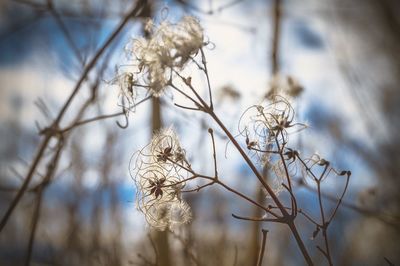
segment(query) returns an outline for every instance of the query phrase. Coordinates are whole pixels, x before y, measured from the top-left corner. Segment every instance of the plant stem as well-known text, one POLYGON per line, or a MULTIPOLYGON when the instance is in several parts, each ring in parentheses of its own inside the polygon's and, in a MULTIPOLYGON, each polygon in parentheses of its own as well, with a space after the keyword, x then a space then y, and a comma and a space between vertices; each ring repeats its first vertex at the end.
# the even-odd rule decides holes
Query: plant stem
POLYGON ((259 254, 258 259, 257 266, 261 266, 262 264, 263 259, 265 250, 267 236, 268 230, 266 230, 262 229, 263 238, 262 239, 262 243, 259 254))
POLYGON ((309 255, 307 250, 301 238, 293 221, 289 221, 291 222, 288 222, 288 225, 291 230, 294 237, 302 253, 304 258, 309 266, 310 266, 314 265, 310 256, 309 255))
POLYGON ((256 168, 250 159, 230 132, 225 126, 222 122, 213 111, 208 112, 225 133, 244 159, 253 172, 265 188, 270 195, 276 205, 277 205, 284 216, 289 216, 289 213, 287 212, 282 204, 272 189, 265 181, 256 168))
POLYGON ((308 265, 313 265, 312 260, 299 234, 291 216, 286 210, 274 192, 271 188, 265 181, 258 171, 250 159, 230 132, 221 121, 214 112, 208 109, 208 112, 225 133, 232 142, 244 159, 259 180, 265 188, 270 195, 274 202, 278 207, 285 218, 287 218, 287 223, 291 230, 302 253, 304 258, 308 265))

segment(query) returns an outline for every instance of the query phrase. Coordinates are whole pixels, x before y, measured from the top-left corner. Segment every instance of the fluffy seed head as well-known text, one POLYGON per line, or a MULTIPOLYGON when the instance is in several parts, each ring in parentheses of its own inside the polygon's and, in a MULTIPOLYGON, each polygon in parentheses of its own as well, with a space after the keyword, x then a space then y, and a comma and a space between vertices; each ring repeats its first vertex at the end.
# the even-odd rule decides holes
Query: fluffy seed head
POLYGON ((133 40, 127 47, 128 54, 134 55, 135 59, 138 63, 139 70, 143 75, 143 82, 148 86, 151 93, 155 96, 160 96, 164 91, 173 72, 172 69, 179 70, 183 68, 191 57, 195 56, 203 45, 203 30, 197 19, 190 16, 184 16, 178 24, 174 24, 164 21, 157 27, 153 21, 146 22, 145 29, 152 37, 146 39, 142 38, 133 40))
POLYGON ((181 196, 181 191, 185 185, 185 180, 188 176, 187 168, 190 168, 185 156, 185 152, 181 147, 177 136, 173 129, 164 129, 154 135, 150 144, 141 150, 134 154, 131 160, 131 175, 135 182, 137 190, 136 195, 137 208, 144 214, 149 225, 161 230, 172 227, 189 222, 191 215, 190 208, 183 200, 181 196))

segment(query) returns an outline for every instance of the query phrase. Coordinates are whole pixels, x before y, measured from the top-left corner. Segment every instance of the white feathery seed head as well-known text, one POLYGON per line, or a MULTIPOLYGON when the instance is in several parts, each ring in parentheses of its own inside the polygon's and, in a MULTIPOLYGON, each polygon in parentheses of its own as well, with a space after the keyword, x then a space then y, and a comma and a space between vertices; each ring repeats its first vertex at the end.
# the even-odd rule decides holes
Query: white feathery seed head
POLYGON ((190 16, 185 16, 179 22, 175 24, 165 21, 161 22, 157 27, 151 19, 145 24, 145 31, 151 35, 148 39, 143 38, 135 39, 126 47, 128 54, 133 55, 138 64, 139 70, 143 75, 143 81, 148 87, 153 96, 160 96, 164 91, 169 81, 174 70, 181 70, 191 58, 197 54, 204 44, 203 39, 204 39, 203 30, 198 20, 190 16))

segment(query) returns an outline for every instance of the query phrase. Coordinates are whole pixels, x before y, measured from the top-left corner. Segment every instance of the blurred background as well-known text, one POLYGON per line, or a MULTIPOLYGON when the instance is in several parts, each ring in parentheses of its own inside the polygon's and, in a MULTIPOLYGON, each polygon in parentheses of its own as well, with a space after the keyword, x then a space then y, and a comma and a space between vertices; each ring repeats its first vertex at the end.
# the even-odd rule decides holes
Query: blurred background
MULTIPOLYGON (((174 232, 155 232, 146 225, 143 215, 136 210, 134 182, 129 173, 129 161, 133 153, 148 143, 154 130, 172 125, 177 131, 194 168, 212 174, 213 169, 211 148, 207 127, 217 129, 216 140, 220 174, 226 183, 261 201, 266 200, 245 163, 212 122, 204 115, 175 108, 169 93, 159 99, 142 102, 129 117, 129 125, 125 130, 115 124, 125 125, 125 116, 117 116, 80 125, 65 132, 64 137, 52 137, 45 143, 52 123, 84 72, 129 11, 139 5, 145 5, 135 16, 129 16, 123 28, 98 58, 59 124, 61 130, 78 121, 121 112, 118 97, 118 69, 128 63, 124 49, 129 40, 143 35, 143 24, 149 16, 159 22, 165 19, 176 22, 184 15, 190 14, 198 18, 204 28, 205 36, 212 44, 205 50, 217 112, 232 132, 237 135, 239 116, 249 105, 261 103, 277 79, 295 81, 303 90, 295 100, 296 120, 307 123, 310 127, 290 139, 290 146, 300 150, 305 158, 317 152, 339 169, 352 170, 351 181, 342 205, 329 230, 332 256, 336 265, 400 265, 400 178, 400 88, 400 2, 396 0, 321 1, 317 0, 206 0, 147 1, 114 0, 0 0, 0 215, 3 221, 0 236, 0 265, 255 265, 261 239, 261 228, 269 230, 263 265, 303 265, 303 258, 288 229, 284 225, 262 224, 235 220, 230 214, 257 214, 257 210, 216 186, 185 196, 193 211, 193 222, 174 232), (10 213, 10 206, 24 183, 26 189, 10 213), (41 161, 35 160, 40 152, 41 161)), ((301 234, 317 266, 328 264, 316 247, 323 239, 311 237, 315 228, 302 217, 297 222, 301 234)), ((318 204, 313 188, 298 184, 295 191, 302 208, 318 218, 318 204)), ((328 212, 334 206, 328 197, 338 198, 344 186, 344 179, 331 179, 323 183, 324 203, 328 212)), ((205 77, 198 77, 196 85, 206 93, 205 77)))

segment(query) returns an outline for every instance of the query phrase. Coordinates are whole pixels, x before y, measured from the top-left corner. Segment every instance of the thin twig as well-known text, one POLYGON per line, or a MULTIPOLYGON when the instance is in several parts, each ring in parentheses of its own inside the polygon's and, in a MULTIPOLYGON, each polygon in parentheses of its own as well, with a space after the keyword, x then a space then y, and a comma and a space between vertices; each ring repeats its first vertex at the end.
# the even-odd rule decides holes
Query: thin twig
POLYGON ((204 67, 204 72, 206 76, 208 89, 209 94, 210 108, 212 110, 214 109, 213 105, 213 101, 211 89, 209 74, 208 72, 206 58, 203 50, 202 48, 200 49, 202 58, 202 63, 204 67))
MULTIPOLYGON (((61 133, 63 133, 67 132, 76 127, 77 127, 93 122, 106 119, 120 116, 124 115, 124 112, 122 111, 117 113, 106 115, 102 115, 88 119, 83 120, 76 122, 69 126, 65 128, 60 130, 61 133)), ((151 96, 149 96, 140 101, 135 104, 134 107, 136 107, 142 103, 153 97, 151 96)))
POLYGON ((175 103, 174 104, 174 105, 180 108, 190 110, 197 111, 201 111, 201 109, 197 107, 198 108, 193 107, 189 107, 185 106, 175 103))
MULTIPOLYGON (((383 223, 390 226, 395 229, 399 230, 399 228, 398 223, 394 223, 390 221, 388 221, 385 217, 388 215, 382 214, 376 211, 363 208, 342 200, 341 202, 341 206, 345 207, 351 210, 370 217, 375 218, 382 222, 383 223)), ((321 192, 321 195, 326 199, 333 202, 338 202, 338 198, 337 198, 333 195, 321 192)), ((311 192, 315 192, 317 191, 306 183, 302 182, 299 184, 311 192)))
MULTIPOLYGON (((325 250, 323 253, 328 261, 329 265, 331 266, 333 265, 330 252, 328 237, 327 230, 329 223, 326 222, 323 204, 322 202, 321 189, 321 183, 320 179, 316 180, 315 181, 317 185, 317 194, 320 212, 321 217, 322 231, 323 236, 325 245, 325 250)), ((322 248, 319 248, 321 251, 322 253, 322 248)))
POLYGON ((180 192, 187 193, 194 192, 198 192, 202 189, 204 188, 212 185, 216 183, 213 181, 211 182, 210 182, 200 186, 197 186, 197 187, 193 189, 183 190, 180 192))
POLYGON ((268 230, 266 230, 262 229, 262 236, 263 234, 262 241, 262 245, 261 245, 259 254, 258 259, 257 266, 261 266, 262 264, 263 259, 265 251, 267 236, 268 230))
POLYGON ((250 217, 240 216, 235 214, 231 214, 232 216, 233 217, 240 220, 252 221, 257 222, 273 222, 282 223, 285 222, 281 219, 277 218, 266 218, 260 217, 262 218, 256 217, 250 217))
POLYGON ((277 74, 279 71, 279 46, 280 34, 281 6, 281 0, 274 0, 273 11, 273 19, 274 17, 273 26, 273 36, 272 41, 273 39, 272 52, 272 64, 271 68, 272 70, 272 74, 277 74))
POLYGON ((217 161, 216 154, 216 149, 215 140, 214 136, 213 131, 210 127, 208 130, 208 131, 211 137, 212 141, 213 152, 214 168, 214 174, 216 179, 218 179, 217 161))
POLYGON ((37 196, 35 208, 34 213, 32 218, 32 222, 30 234, 29 238, 27 255, 25 261, 25 265, 28 266, 30 265, 32 253, 33 253, 33 249, 35 236, 40 215, 41 208, 43 196, 43 186, 40 186, 39 191, 37 191, 37 196))
POLYGON ((54 18, 59 27, 63 33, 68 43, 78 59, 83 67, 85 63, 82 55, 75 43, 71 35, 71 34, 65 24, 60 15, 54 7, 53 1, 51 0, 47 0, 47 5, 49 9, 51 14, 54 18))
POLYGON ((346 183, 342 193, 332 214, 328 221, 328 222, 332 221, 337 212, 337 211, 341 204, 346 193, 348 186, 350 178, 350 172, 347 172, 346 175, 346 183))
MULTIPOLYGON (((85 68, 79 80, 75 86, 72 92, 62 107, 57 116, 51 128, 56 130, 59 124, 70 105, 80 89, 83 83, 86 79, 89 73, 95 66, 97 62, 105 51, 119 34, 126 25, 131 18, 137 15, 142 8, 144 3, 146 3, 146 0, 140 0, 135 6, 123 19, 100 49, 99 49, 95 55, 85 68)), ((27 189, 30 182, 35 172, 37 167, 41 161, 44 154, 50 141, 53 136, 54 132, 50 132, 44 137, 34 158, 31 166, 21 187, 7 209, 1 220, 0 225, 0 232, 1 232, 9 219, 15 208, 21 199, 27 189)))
POLYGON ((183 95, 188 99, 192 101, 198 108, 199 109, 204 111, 203 108, 203 106, 198 102, 186 93, 173 84, 172 83, 168 84, 174 89, 183 95))
POLYGON ((53 158, 51 159, 47 168, 47 173, 43 180, 43 182, 38 186, 37 191, 37 195, 36 204, 32 220, 31 230, 29 238, 28 249, 26 258, 25 263, 26 266, 29 266, 31 261, 31 255, 32 257, 35 235, 37 230, 38 220, 39 222, 41 208, 43 197, 45 187, 47 186, 54 175, 58 164, 63 147, 63 140, 62 137, 59 141, 57 150, 55 153, 53 158))
POLYGON ((301 214, 307 219, 315 225, 319 227, 322 226, 317 222, 308 214, 301 209, 299 209, 298 212, 299 213, 301 214))

